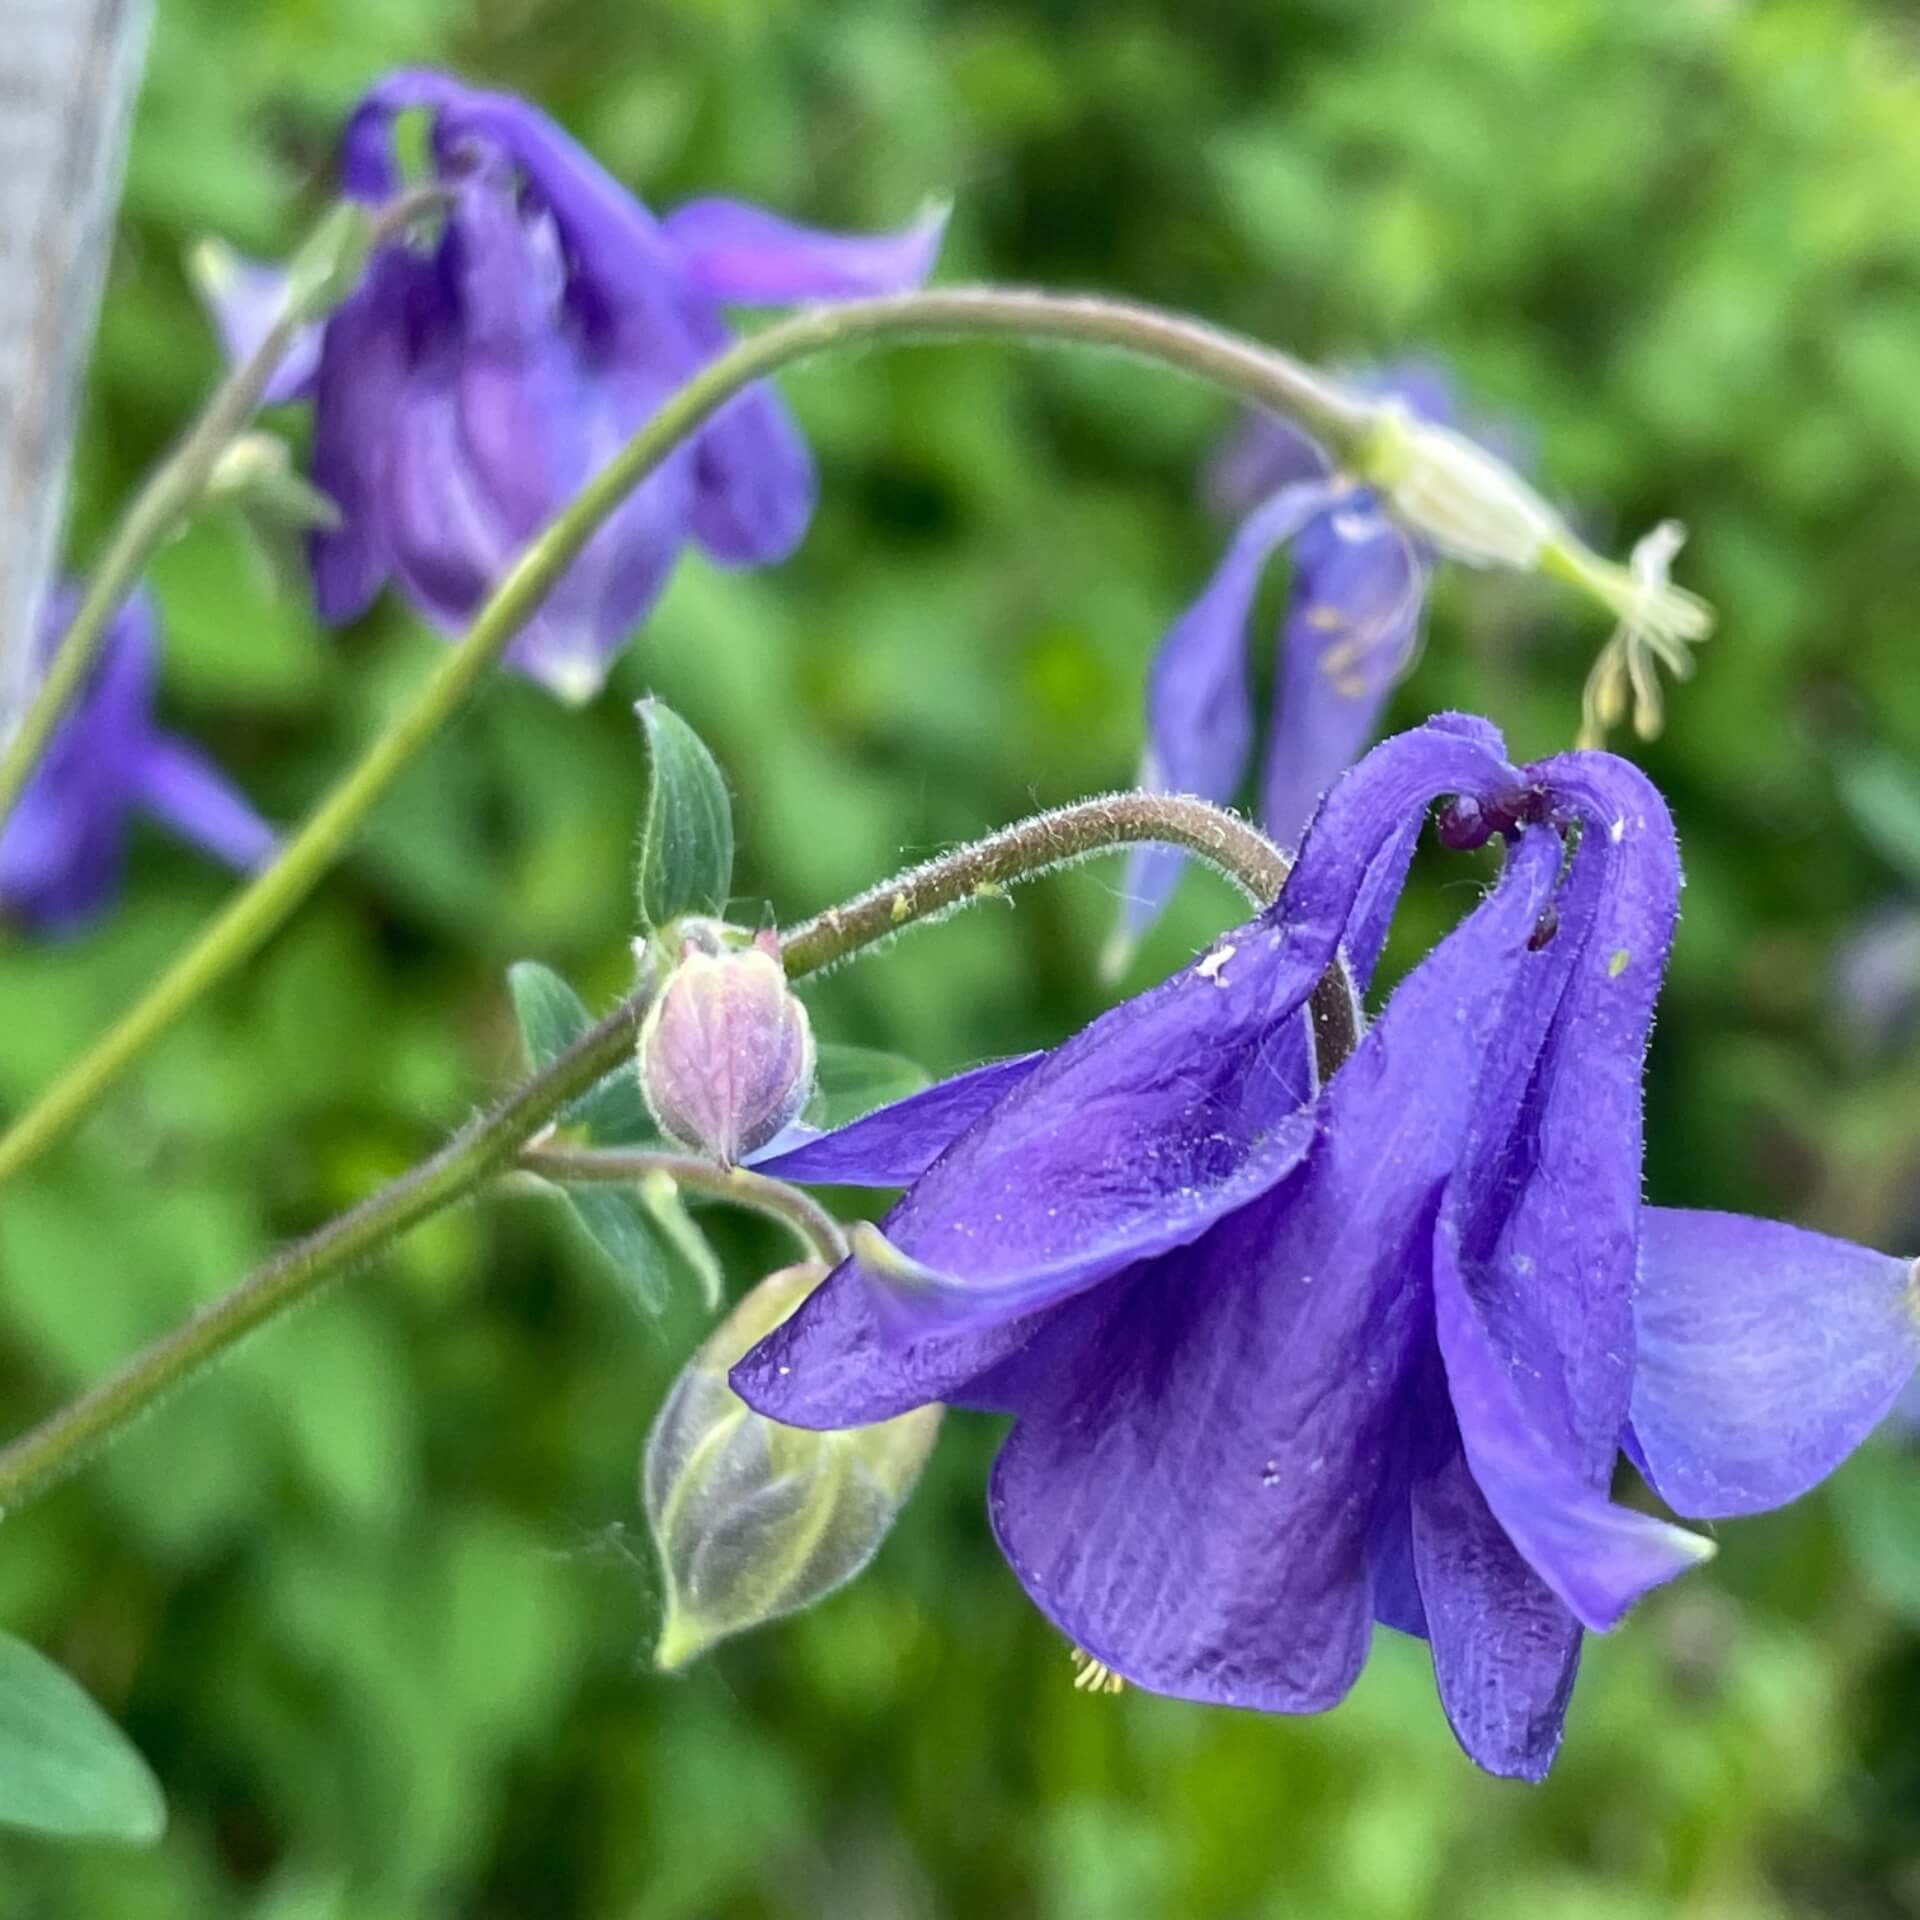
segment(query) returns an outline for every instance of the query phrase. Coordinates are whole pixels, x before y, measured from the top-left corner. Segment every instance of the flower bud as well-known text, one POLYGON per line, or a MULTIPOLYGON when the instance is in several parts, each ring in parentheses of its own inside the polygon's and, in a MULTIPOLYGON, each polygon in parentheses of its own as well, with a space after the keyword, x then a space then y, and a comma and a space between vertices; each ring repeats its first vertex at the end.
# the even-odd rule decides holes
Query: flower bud
POLYGON ((789 988, 774 935, 762 933, 746 948, 726 948, 716 923, 695 923, 679 961, 652 1005, 639 1040, 640 1079, 650 1110, 663 1133, 727 1167, 768 1141, 799 1116, 813 1089, 815 1050, 806 1009, 789 988))
POLYGON ((773 1273, 751 1291, 705 1343, 676 1381, 649 1435, 642 1471, 642 1497, 664 1576, 664 1618, 654 1661, 663 1670, 678 1668, 723 1639, 810 1606, 855 1577, 871 1561, 911 1490, 937 1433, 941 1408, 924 1407, 875 1425, 827 1433, 787 1427, 751 1410, 727 1384, 731 1367, 787 1317, 825 1277, 826 1267, 812 1262, 773 1273))

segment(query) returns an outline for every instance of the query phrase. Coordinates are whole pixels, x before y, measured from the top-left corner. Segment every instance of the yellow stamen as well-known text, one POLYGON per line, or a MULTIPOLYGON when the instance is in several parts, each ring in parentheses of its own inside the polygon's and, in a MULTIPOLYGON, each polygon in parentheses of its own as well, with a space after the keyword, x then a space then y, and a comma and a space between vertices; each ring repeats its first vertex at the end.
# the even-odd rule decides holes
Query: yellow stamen
POLYGON ((1073 1685, 1075 1689, 1084 1692, 1116 1695, 1124 1691, 1126 1683, 1121 1676, 1083 1650, 1074 1647, 1069 1653, 1076 1671, 1073 1685))

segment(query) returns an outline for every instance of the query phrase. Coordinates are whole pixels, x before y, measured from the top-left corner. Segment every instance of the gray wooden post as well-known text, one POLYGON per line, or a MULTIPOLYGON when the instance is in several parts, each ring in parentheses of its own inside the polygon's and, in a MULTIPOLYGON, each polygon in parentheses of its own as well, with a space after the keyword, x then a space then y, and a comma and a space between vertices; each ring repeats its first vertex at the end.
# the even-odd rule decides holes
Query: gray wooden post
POLYGON ((81 379, 92 342, 122 176, 127 128, 144 52, 150 0, 0 0, 0 740, 10 732, 34 686, 32 626, 55 554, 81 379))

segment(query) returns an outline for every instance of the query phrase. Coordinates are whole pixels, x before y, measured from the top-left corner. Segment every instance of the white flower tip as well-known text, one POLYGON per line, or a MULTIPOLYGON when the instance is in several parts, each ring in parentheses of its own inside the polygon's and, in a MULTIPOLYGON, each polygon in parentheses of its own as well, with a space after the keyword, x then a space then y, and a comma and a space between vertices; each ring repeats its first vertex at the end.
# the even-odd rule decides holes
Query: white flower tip
POLYGON ((605 680, 605 668, 593 655, 560 655, 540 660, 536 670, 537 676, 543 685, 568 707, 583 707, 598 694, 605 680))

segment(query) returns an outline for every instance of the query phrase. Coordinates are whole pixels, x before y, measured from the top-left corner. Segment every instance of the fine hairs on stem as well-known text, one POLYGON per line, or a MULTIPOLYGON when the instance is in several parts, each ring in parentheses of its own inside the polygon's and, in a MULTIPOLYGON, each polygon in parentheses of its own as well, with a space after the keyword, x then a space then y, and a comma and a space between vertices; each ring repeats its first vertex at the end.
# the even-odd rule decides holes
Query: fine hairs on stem
MULTIPOLYGON (((1292 413, 1338 453, 1362 443, 1375 409, 1296 361, 1231 333, 1139 303, 983 287, 932 290, 806 309, 738 343, 675 391, 520 557, 467 631, 357 764, 291 836, 276 859, 246 885, 119 1019, 0 1136, 0 1184, 57 1146, 182 1013, 253 954, 313 890, 349 845, 364 818, 500 658, 606 519, 655 470, 726 403, 755 382, 816 354, 858 346, 996 337, 1029 344, 1069 344, 1126 354, 1211 383, 1247 402, 1292 413)), ((146 491, 170 497, 169 469, 163 468, 146 491)))
MULTIPOLYGON (((0 1515, 64 1479, 169 1394, 260 1326, 363 1263, 412 1226, 516 1163, 552 1177, 633 1178, 637 1168, 592 1156, 568 1156, 563 1170, 545 1148, 522 1152, 564 1106, 629 1057, 653 990, 644 985, 552 1063, 417 1167, 272 1259, 103 1381, 0 1452, 0 1515)), ((1244 822, 1207 802, 1187 797, 1122 792, 1052 811, 939 857, 782 934, 782 956, 790 977, 800 978, 883 943, 907 925, 994 895, 995 888, 1067 865, 1094 853, 1150 842, 1178 846, 1225 873, 1257 907, 1275 899, 1287 872, 1287 857, 1244 822)), ((1312 1002, 1323 1078, 1343 1060, 1357 1037, 1355 1002, 1343 965, 1336 964, 1316 987, 1312 1002)), ((769 1202, 798 1232, 803 1221, 787 1194, 817 1215, 813 1203, 777 1181, 763 1180, 748 1203, 769 1202)), ((838 1227, 808 1217, 809 1241, 823 1247, 837 1244, 838 1227)))

